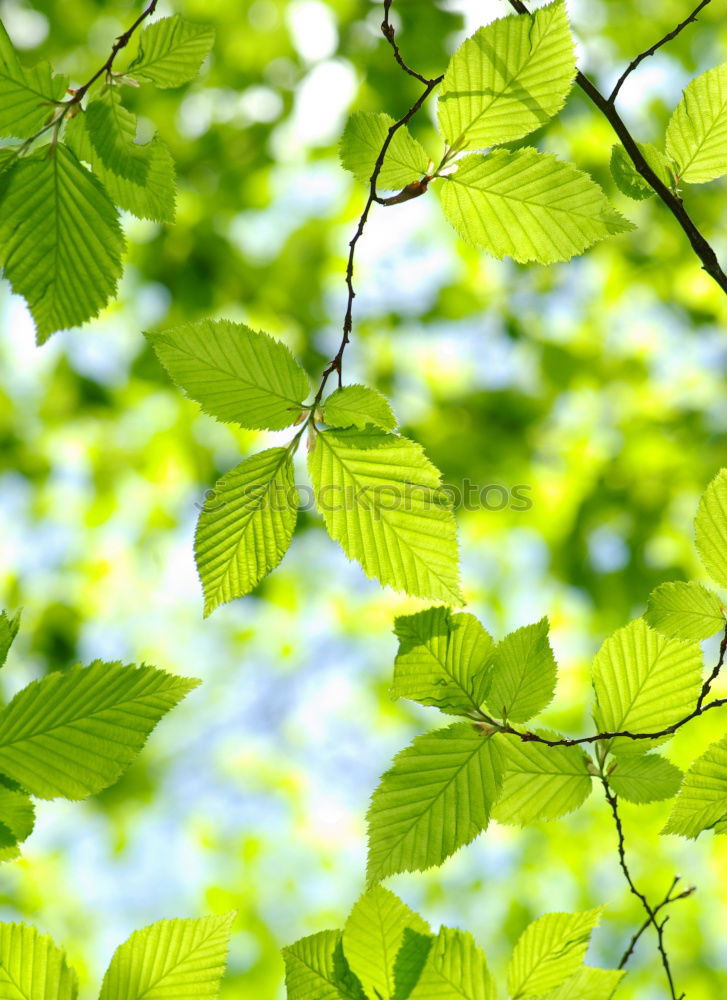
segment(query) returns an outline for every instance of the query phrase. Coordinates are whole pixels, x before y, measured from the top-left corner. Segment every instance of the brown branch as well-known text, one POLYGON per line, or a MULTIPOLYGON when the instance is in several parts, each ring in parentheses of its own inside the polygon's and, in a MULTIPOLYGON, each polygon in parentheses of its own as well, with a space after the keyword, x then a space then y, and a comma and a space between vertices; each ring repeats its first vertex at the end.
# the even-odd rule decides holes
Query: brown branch
MULTIPOLYGON (((676 895, 672 895, 680 880, 680 876, 676 874, 665 897, 658 905, 653 908, 654 917, 667 906, 675 902, 688 898, 696 891, 696 887, 691 886, 683 890, 676 895)), ((643 934, 652 923, 651 919, 647 918, 639 929, 633 935, 618 965, 618 969, 624 969, 634 951, 637 944, 643 934)))
POLYGON ((621 88, 628 77, 640 64, 645 59, 655 54, 657 50, 675 38, 690 24, 696 22, 699 14, 712 0, 702 0, 688 17, 648 49, 642 52, 631 61, 619 78, 608 98, 609 103, 614 102, 621 88))

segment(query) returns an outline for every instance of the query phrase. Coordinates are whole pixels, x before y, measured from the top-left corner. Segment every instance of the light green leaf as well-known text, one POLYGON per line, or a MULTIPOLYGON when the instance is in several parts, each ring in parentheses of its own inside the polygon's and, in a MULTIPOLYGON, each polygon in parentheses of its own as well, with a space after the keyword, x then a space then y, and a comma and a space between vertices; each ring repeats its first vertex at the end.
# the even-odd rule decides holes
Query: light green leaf
POLYGON ((630 754, 625 756, 617 755, 615 764, 608 774, 609 785, 618 796, 634 803, 647 803, 671 798, 677 794, 683 777, 681 770, 669 761, 657 754, 636 755, 630 754))
POLYGON ((123 106, 118 88, 107 88, 97 99, 89 103, 85 116, 85 122, 91 144, 99 160, 109 171, 118 176, 133 181, 135 185, 144 185, 147 180, 150 166, 149 147, 136 143, 137 122, 135 116, 123 106))
POLYGON ((423 934, 407 928, 404 932, 400 949, 396 957, 394 967, 395 992, 393 1000, 409 1000, 413 989, 419 980, 425 965, 434 940, 431 933, 423 934))
POLYGON ((9 651, 17 635, 19 629, 21 617, 21 613, 19 610, 12 619, 4 609, 0 614, 0 668, 5 665, 9 651))
POLYGON ((11 786, 0 775, 0 848, 4 851, 15 846, 26 839, 33 830, 35 821, 35 812, 33 804, 26 794, 16 788, 11 786))
POLYGON ((350 969, 344 956, 341 931, 328 930, 317 933, 301 939, 291 946, 283 949, 283 954, 286 972, 285 979, 288 1000, 366 1000, 360 984, 350 969))
POLYGON ((54 113, 53 104, 63 98, 67 85, 67 78, 60 76, 54 76, 48 63, 41 63, 30 70, 22 65, 14 49, 4 26, 0 20, 0 136, 23 139, 31 137, 47 123, 54 113))
POLYGON ((727 469, 722 469, 708 486, 700 501, 695 521, 696 545, 703 563, 711 577, 722 586, 727 586, 727 469))
POLYGON ((116 210, 102 186, 79 162, 68 148, 60 143, 52 150, 47 147, 28 157, 0 176, 0 263, 15 292, 25 297, 36 324, 38 339, 41 344, 55 331, 80 324, 97 315, 115 292, 122 268, 121 260, 124 244, 116 210))
POLYGON ((60 797, 79 799, 98 792, 113 783, 137 755, 158 721, 200 682, 175 676, 148 666, 137 667, 97 662, 87 668, 75 667, 62 673, 52 673, 22 689, 0 713, 0 771, 21 785, 32 795, 45 799, 60 797))
POLYGON ((550 747, 533 742, 523 742, 518 737, 502 735, 496 738, 503 751, 503 788, 492 814, 494 819, 502 823, 522 825, 555 819, 573 811, 585 801, 592 789, 592 779, 586 768, 587 758, 577 747, 550 747))
POLYGON ((225 969, 231 926, 235 913, 192 920, 175 920, 161 921, 135 933, 116 950, 104 978, 99 1000, 190 1000, 214 1000, 219 994, 219 984, 225 969))
POLYGON ((215 37, 214 28, 193 23, 177 15, 158 20, 150 25, 140 35, 138 53, 127 72, 135 77, 140 76, 162 88, 173 88, 193 80, 197 75, 203 61, 211 51, 215 37))
MULTIPOLYGON (((650 629, 643 619, 637 619, 607 638, 595 658, 593 666, 593 677, 596 699, 594 718, 599 731, 643 733, 658 732, 678 721, 694 708, 702 686, 702 659, 699 645, 665 637, 650 629)), ((643 752, 649 748, 647 740, 635 742, 625 738, 612 741, 625 752, 643 752)))
POLYGON ((727 814, 727 736, 708 748, 706 752, 696 759, 687 772, 667 823, 662 832, 666 834, 675 834, 694 839, 702 832, 720 823, 727 814))
POLYGON ((471 935, 458 930, 442 927, 431 948, 420 978, 410 995, 411 1000, 497 1000, 497 989, 488 968, 484 953, 479 949, 471 935))
POLYGON ((468 843, 487 827, 492 806, 500 793, 502 764, 499 744, 467 723, 457 723, 447 728, 421 735, 394 758, 393 765, 383 776, 368 809, 369 839, 368 879, 373 883, 398 872, 423 870, 440 864, 458 848, 468 843))
POLYGON ((366 892, 355 905, 349 917, 343 932, 343 947, 345 956, 353 973, 357 976, 368 998, 379 996, 381 1000, 394 1000, 396 988, 395 975, 396 960, 402 946, 406 929, 420 934, 429 934, 430 930, 425 921, 392 893, 380 886, 375 886, 366 892))
POLYGON ((542 264, 568 260, 607 236, 628 231, 635 228, 611 206, 601 188, 586 174, 548 154, 529 149, 511 151, 499 149, 486 156, 467 156, 458 163, 456 172, 441 180, 441 194, 443 210, 448 220, 463 239, 501 259, 507 255, 519 262, 537 261, 542 264))
MULTIPOLYGON (((654 190, 646 180, 637 171, 629 155, 621 144, 617 143, 613 146, 610 165, 613 178, 619 189, 627 196, 634 200, 642 200, 646 199, 654 194, 654 190)), ((671 189, 674 185, 674 177, 670 162, 664 154, 655 146, 649 143, 638 143, 638 148, 651 168, 664 185, 671 189)))
POLYGON ((494 644, 491 638, 474 616, 462 613, 453 615, 447 607, 436 606, 412 615, 398 617, 395 621, 395 632, 399 641, 391 693, 394 698, 405 697, 423 704, 437 706, 441 711, 456 715, 469 714, 482 705, 490 685, 494 644))
POLYGON ((450 62, 442 82, 438 104, 439 129, 449 145, 464 149, 482 149, 521 138, 546 122, 561 109, 575 79, 576 69, 574 44, 564 2, 556 0, 530 15, 504 17, 481 28, 456 51, 450 62))
POLYGON ((584 966, 577 972, 554 990, 545 995, 541 1000, 611 1000, 625 974, 623 970, 608 970, 584 966))
POLYGON ((549 913, 530 924, 522 934, 516 945, 508 969, 508 988, 513 1000, 536 996, 561 985, 578 970, 584 959, 592 930, 599 923, 601 908, 573 914, 563 913, 549 913))
POLYGON ((296 524, 298 501, 290 452, 283 448, 273 448, 248 458, 229 472, 218 481, 200 514, 195 537, 195 557, 205 596, 205 617, 220 605, 249 593, 281 560, 289 547, 296 524))
POLYGON ((461 604, 455 520, 448 500, 441 489, 440 474, 426 457, 420 445, 406 438, 381 432, 352 430, 318 432, 308 459, 317 505, 331 537, 340 544, 347 556, 358 561, 367 575, 410 595, 461 604))
POLYGON ((718 595, 696 582, 677 582, 664 583, 655 589, 649 597, 645 619, 652 628, 668 637, 696 641, 708 638, 724 630, 727 624, 722 602, 718 595))
POLYGON ((491 712, 498 718, 506 718, 511 722, 525 722, 545 708, 552 699, 556 685, 557 668, 548 637, 549 623, 547 618, 542 618, 539 622, 520 628, 506 636, 496 647, 493 663, 492 680, 487 699, 491 712))
MULTIPOLYGON (((349 119, 342 135, 339 151, 342 165, 361 181, 368 184, 373 173, 375 165, 389 130, 395 123, 394 119, 384 113, 356 112, 349 119)), ((423 147, 403 125, 394 133, 377 180, 377 187, 381 190, 398 190, 427 174, 429 159, 423 147)))
POLYGON ((50 937, 39 933, 35 928, 22 924, 0 924, 0 1000, 76 1000, 78 988, 75 972, 67 965, 65 953, 56 946, 50 937))
POLYGON ((351 385, 335 390, 323 403, 323 414, 325 422, 332 427, 341 428, 356 427, 362 429, 368 425, 374 426, 386 431, 393 431, 398 423, 386 398, 374 389, 358 385, 351 385))
POLYGON ((293 424, 301 413, 303 401, 310 392, 310 381, 285 344, 261 332, 252 331, 244 325, 224 320, 203 320, 161 332, 145 334, 172 380, 201 405, 205 412, 225 422, 235 422, 252 429, 280 430, 293 424))
POLYGON ((692 183, 700 183, 709 181, 727 173, 727 63, 708 71, 690 82, 685 89, 682 100, 673 113, 667 127, 666 136, 666 152, 675 162, 679 179, 692 183))

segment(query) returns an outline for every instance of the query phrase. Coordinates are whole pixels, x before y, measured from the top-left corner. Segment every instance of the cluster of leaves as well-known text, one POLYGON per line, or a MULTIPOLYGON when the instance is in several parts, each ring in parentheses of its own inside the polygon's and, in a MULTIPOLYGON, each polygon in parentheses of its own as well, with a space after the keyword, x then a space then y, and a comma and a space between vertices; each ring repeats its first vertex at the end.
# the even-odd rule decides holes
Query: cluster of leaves
POLYGON ((322 400, 320 391, 309 404, 310 380, 282 342, 233 322, 207 320, 147 336, 171 378, 208 413, 218 419, 254 429, 280 430, 297 424, 301 427, 287 446, 268 449, 242 462, 219 480, 199 516, 194 551, 205 594, 205 615, 227 601, 246 595, 283 559, 295 529, 299 499, 294 480, 293 456, 306 429, 309 433, 308 465, 317 505, 330 535, 368 576, 409 594, 461 604, 455 521, 447 494, 442 490, 440 474, 417 443, 396 433, 396 420, 386 399, 373 389, 357 385, 339 388, 322 400))
MULTIPOLYGON (((67 671, 52 673, 20 690, 0 711, 0 861, 12 860, 20 854, 18 845, 31 834, 36 814, 31 797, 46 800, 60 798, 78 800, 99 792, 114 783, 137 756, 154 727, 199 681, 176 676, 149 666, 131 666, 97 661, 87 667, 76 666, 67 671)), ((19 627, 19 614, 12 619, 3 611, 0 617, 0 667, 4 664, 19 627)))
MULTIPOLYGON (((356 903, 342 931, 328 930, 313 934, 285 949, 287 1000, 496 1000, 499 993, 485 956, 470 934, 443 926, 435 935, 425 921, 391 892, 378 885, 365 893, 356 903)), ((610 1000, 625 973, 583 965, 591 933, 601 917, 598 909, 574 914, 549 913, 530 924, 518 939, 506 972, 507 995, 516 1000, 610 1000)))
MULTIPOLYGON (((135 933, 115 951, 103 980, 98 1000, 150 1000, 167 997, 214 1000, 225 968, 233 913, 194 920, 161 921, 135 933)), ((78 993, 77 974, 67 963, 65 953, 49 937, 24 924, 0 924, 0 993, 3 997, 33 1000, 76 1000, 78 993)))
MULTIPOLYGON (((419 194, 430 182, 440 181, 442 208, 448 220, 465 241, 499 258, 509 256, 520 262, 536 261, 543 264, 570 259, 605 237, 634 228, 611 205, 602 189, 589 175, 547 153, 512 145, 543 125, 561 110, 577 76, 574 46, 564 0, 556 0, 528 16, 507 16, 482 27, 454 53, 442 81, 438 102, 437 120, 445 147, 434 161, 404 126, 395 131, 378 176, 382 189, 395 190, 409 186, 419 194)), ((341 140, 342 165, 365 183, 371 178, 379 151, 394 121, 384 114, 358 112, 351 117, 341 140)))
POLYGON ((169 149, 157 135, 147 142, 137 141, 137 118, 122 104, 121 87, 148 82, 162 88, 178 87, 195 77, 215 38, 211 28, 195 25, 176 15, 151 23, 139 36, 137 52, 125 72, 102 71, 95 93, 84 109, 79 98, 85 96, 89 84, 65 96, 69 82, 45 63, 30 69, 22 64, 0 22, 0 135, 5 141, 0 148, 0 263, 15 292, 25 297, 34 319, 39 344, 59 329, 83 323, 98 314, 115 292, 121 274, 124 243, 118 209, 123 209, 141 218, 170 222, 175 216, 175 168, 169 149))

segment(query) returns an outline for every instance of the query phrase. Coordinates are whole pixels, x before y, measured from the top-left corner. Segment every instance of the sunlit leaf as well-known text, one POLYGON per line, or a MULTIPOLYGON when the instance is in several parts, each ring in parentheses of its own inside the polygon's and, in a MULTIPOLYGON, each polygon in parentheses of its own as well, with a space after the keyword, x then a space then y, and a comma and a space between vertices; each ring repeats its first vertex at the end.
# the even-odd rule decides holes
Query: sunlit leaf
POLYGON ((611 1000, 625 974, 624 970, 609 970, 585 966, 552 991, 543 996, 540 1000, 611 1000))
POLYGON ((0 924, 0 999, 5 1000, 76 1000, 78 989, 76 975, 67 965, 65 953, 57 947, 49 936, 41 935, 35 928, 22 924, 6 924, 0 924))
POLYGON ((442 927, 431 948, 419 980, 410 995, 411 1000, 497 1000, 497 989, 489 971, 484 953, 479 949, 471 935, 461 931, 442 927))
POLYGON ((592 931, 599 921, 601 909, 595 909, 575 914, 559 913, 549 913, 530 924, 517 942, 508 969, 508 989, 513 999, 538 996, 561 985, 578 970, 584 959, 592 931))
MULTIPOLYGON (((633 200, 643 200, 651 196, 655 193, 650 184, 640 175, 622 144, 618 143, 612 147, 611 164, 611 170, 615 183, 622 192, 633 200)), ((672 168, 669 160, 658 148, 649 143, 638 143, 638 147, 648 164, 660 180, 669 188, 673 187, 674 181, 672 168)))
POLYGON ((60 76, 54 76, 48 63, 41 63, 30 69, 22 65, 12 45, 2 21, 0 21, 0 136, 23 139, 32 136, 47 123, 54 113, 54 102, 61 101, 67 86, 67 78, 60 76))
POLYGON ((626 800, 636 803, 646 803, 671 798, 677 794, 683 777, 681 770, 669 761, 657 754, 617 756, 614 764, 608 773, 608 782, 615 793, 626 800))
POLYGON ((727 736, 708 748, 706 752, 696 759, 685 775, 677 798, 663 832, 669 834, 676 834, 689 838, 695 838, 704 830, 710 829, 727 816, 727 736))
POLYGON ((693 183, 707 182, 727 173, 727 63, 708 71, 690 82, 686 87, 681 101, 670 118, 666 133, 666 152, 676 163, 678 179, 693 183))
MULTIPOLYGON (((389 130, 395 123, 394 119, 384 113, 356 112, 349 119, 341 139, 340 154, 342 165, 363 183, 368 183, 373 173, 375 165, 389 130)), ((426 174, 429 162, 426 152, 404 125, 395 132, 387 150, 377 181, 377 187, 382 190, 398 190, 426 174)))
POLYGON ((696 545, 704 565, 710 575, 717 583, 727 587, 727 469, 722 469, 710 483, 701 498, 695 522, 696 545))
POLYGON ((286 971, 285 980, 288 1000, 366 1000, 360 984, 350 969, 344 956, 341 931, 327 930, 305 937, 283 950, 286 971))
POLYGON ((17 612, 14 617, 10 617, 7 612, 3 610, 0 614, 0 667, 4 666, 10 649, 17 635, 19 629, 21 617, 21 611, 17 612))
POLYGON ((493 811, 493 818, 500 822, 521 825, 554 819, 573 811, 585 801, 592 789, 592 779, 587 769, 585 754, 576 747, 550 747, 534 742, 523 742, 516 736, 499 736, 498 741, 503 751, 503 784, 501 793, 493 811))
POLYGON ((652 628, 666 636, 686 640, 697 641, 708 638, 724 630, 727 624, 722 602, 718 595, 696 582, 677 582, 664 583, 655 589, 649 597, 645 619, 652 628))
POLYGON ((358 385, 351 385, 335 390, 323 403, 323 413, 325 422, 332 427, 339 428, 355 427, 362 429, 369 425, 374 426, 386 431, 395 430, 397 422, 390 405, 386 398, 374 389, 358 385))
POLYGON ((518 629, 508 635, 497 645, 493 659, 492 681, 487 696, 487 703, 492 713, 499 718, 506 718, 511 722, 524 722, 543 710, 552 700, 556 684, 557 668, 549 640, 549 623, 546 617, 538 622, 518 629))
POLYGON ((145 78, 161 88, 172 88, 193 80, 197 75, 203 61, 210 52, 215 40, 215 30, 206 25, 195 24, 177 15, 158 20, 150 25, 140 34, 138 53, 128 70, 129 75, 145 78))

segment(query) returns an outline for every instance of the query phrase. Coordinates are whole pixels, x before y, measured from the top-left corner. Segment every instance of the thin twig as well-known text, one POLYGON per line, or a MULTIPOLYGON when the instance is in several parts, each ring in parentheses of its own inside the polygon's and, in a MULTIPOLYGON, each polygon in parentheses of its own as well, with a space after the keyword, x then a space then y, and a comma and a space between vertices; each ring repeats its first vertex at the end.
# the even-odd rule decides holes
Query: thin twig
MULTIPOLYGON (((676 895, 672 895, 680 880, 680 876, 676 875, 664 899, 656 906, 653 909, 654 917, 667 906, 675 902, 688 898, 696 891, 696 887, 691 886, 683 890, 676 895)), ((651 924, 651 919, 647 918, 639 929, 633 935, 618 965, 618 969, 624 969, 634 951, 637 944, 643 934, 651 924)))
POLYGON ((621 88, 628 77, 640 64, 645 59, 655 54, 657 50, 675 38, 690 24, 696 22, 699 14, 712 0, 702 0, 688 17, 648 49, 642 52, 631 61, 618 80, 608 98, 609 103, 614 102, 621 88))

